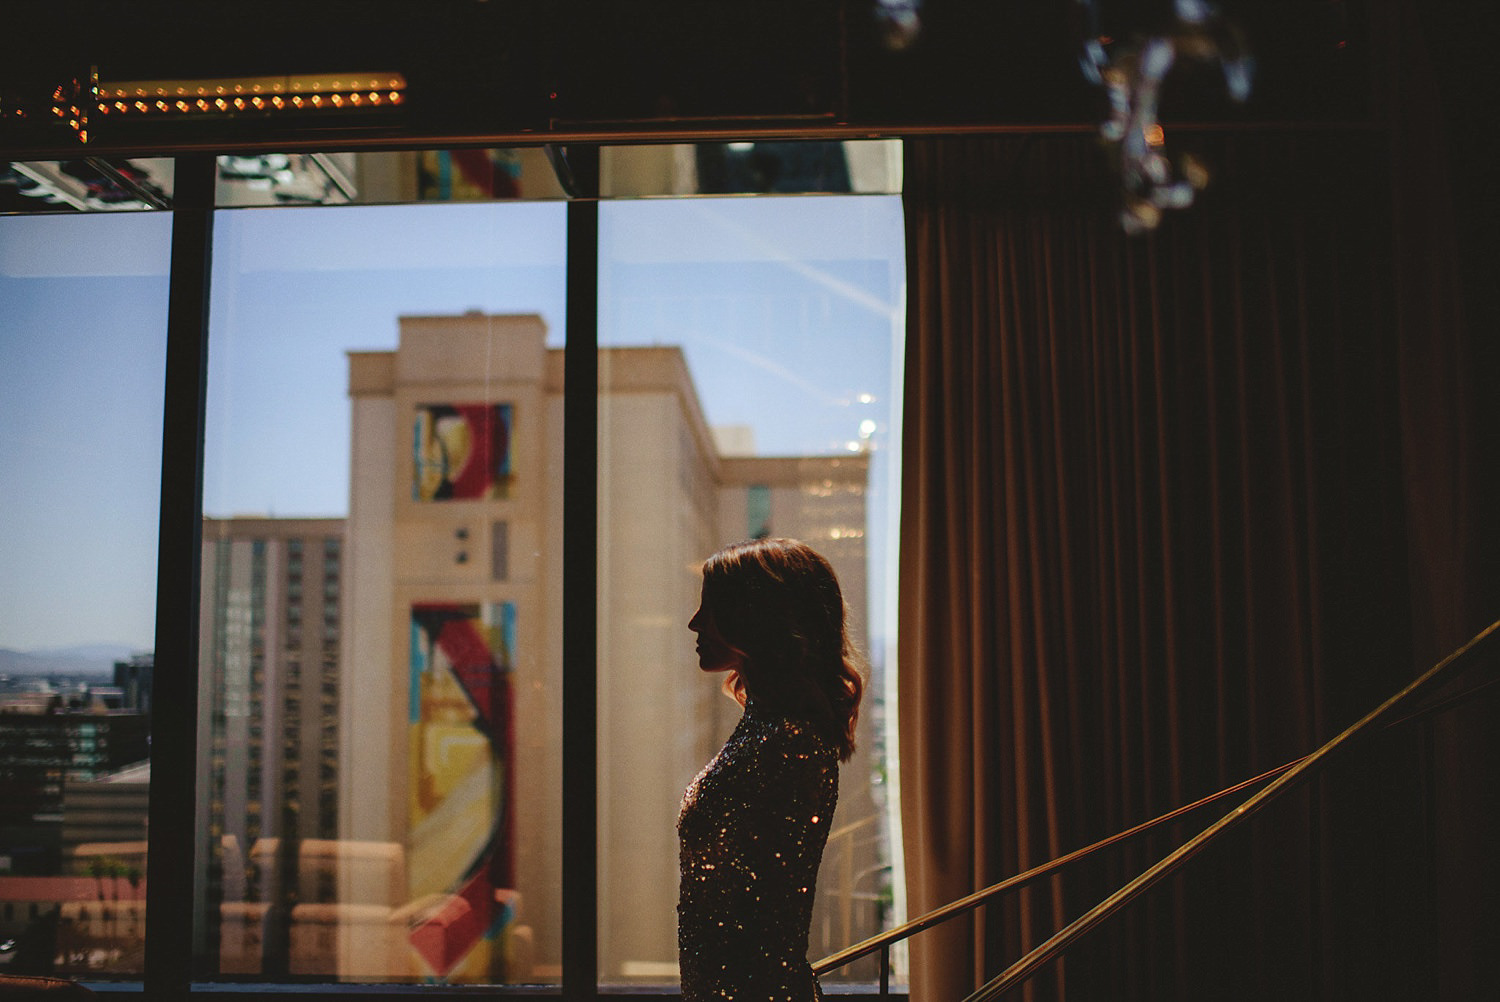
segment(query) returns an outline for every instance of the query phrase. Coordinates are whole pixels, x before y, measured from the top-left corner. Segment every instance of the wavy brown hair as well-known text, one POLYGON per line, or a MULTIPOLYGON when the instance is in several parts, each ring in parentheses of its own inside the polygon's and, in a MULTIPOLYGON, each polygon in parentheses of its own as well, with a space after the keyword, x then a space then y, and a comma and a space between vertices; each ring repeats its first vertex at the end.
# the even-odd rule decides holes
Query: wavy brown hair
POLYGON ((724 640, 745 657, 736 683, 760 707, 811 723, 846 761, 855 749, 854 734, 863 687, 862 657, 847 636, 847 608, 836 575, 827 560, 801 541, 780 538, 754 540, 729 546, 710 557, 703 565, 703 602, 724 640))

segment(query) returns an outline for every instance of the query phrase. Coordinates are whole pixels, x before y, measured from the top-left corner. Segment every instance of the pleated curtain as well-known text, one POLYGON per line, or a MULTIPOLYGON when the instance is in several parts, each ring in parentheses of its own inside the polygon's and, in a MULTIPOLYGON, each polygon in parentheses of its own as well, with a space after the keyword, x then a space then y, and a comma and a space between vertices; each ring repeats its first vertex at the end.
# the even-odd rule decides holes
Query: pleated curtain
MULTIPOLYGON (((1086 134, 908 140, 905 184, 909 301, 902 495, 899 707, 902 807, 909 914, 918 914, 1314 750, 1484 624, 1495 572, 1474 559, 1496 548, 1478 497, 1495 495, 1479 438, 1451 272, 1419 254, 1452 254, 1428 214, 1392 210, 1403 168, 1382 131, 1291 130, 1187 136, 1215 174, 1198 204, 1145 237, 1125 237, 1114 219, 1115 182, 1105 152, 1086 134)), ((1382 735, 1240 829, 1028 981, 1021 997, 1080 999, 1430 998, 1437 971, 1471 984, 1476 953, 1456 954, 1448 939, 1484 906, 1455 882, 1441 846, 1477 839, 1438 830, 1463 794, 1439 776, 1484 774, 1484 744, 1452 737, 1495 713, 1482 697, 1457 713, 1382 735)), ((911 940, 913 1002, 957 1001, 1228 809, 1232 801, 911 940)))

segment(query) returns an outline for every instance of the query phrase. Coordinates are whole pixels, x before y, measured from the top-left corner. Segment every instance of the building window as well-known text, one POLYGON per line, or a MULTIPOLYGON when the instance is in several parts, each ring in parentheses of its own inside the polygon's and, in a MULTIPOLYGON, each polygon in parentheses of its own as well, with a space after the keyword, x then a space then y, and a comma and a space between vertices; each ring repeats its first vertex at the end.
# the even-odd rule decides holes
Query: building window
POLYGON ((495 520, 491 527, 491 580, 498 582, 503 582, 509 579, 509 523, 504 520, 495 520))

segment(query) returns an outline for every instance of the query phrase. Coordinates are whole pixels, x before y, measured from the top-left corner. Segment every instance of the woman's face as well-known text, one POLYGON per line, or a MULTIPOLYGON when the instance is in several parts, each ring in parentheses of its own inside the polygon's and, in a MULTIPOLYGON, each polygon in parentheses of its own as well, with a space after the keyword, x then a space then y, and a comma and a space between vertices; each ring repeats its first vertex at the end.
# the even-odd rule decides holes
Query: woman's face
POLYGON ((700 670, 706 672, 721 672, 742 667, 743 656, 725 641, 708 610, 707 603, 700 599, 700 606, 688 623, 689 629, 697 634, 697 651, 700 670))

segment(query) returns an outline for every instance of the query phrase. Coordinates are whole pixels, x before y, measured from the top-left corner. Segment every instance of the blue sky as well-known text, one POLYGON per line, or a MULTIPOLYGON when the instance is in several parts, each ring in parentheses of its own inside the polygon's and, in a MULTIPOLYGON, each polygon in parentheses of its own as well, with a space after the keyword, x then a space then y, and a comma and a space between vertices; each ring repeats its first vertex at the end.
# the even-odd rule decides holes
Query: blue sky
MULTIPOLYGON (((162 373, 170 219, 164 212, 91 216, 0 217, 0 524, 0 646, 23 649, 105 641, 152 646, 162 373)), ((216 216, 204 507, 209 514, 340 515, 347 509, 348 458, 347 350, 394 348, 401 314, 540 312, 559 346, 564 324, 565 207, 558 202, 479 205, 232 210, 216 216)), ((682 344, 710 423, 752 425, 762 454, 828 453, 857 438, 861 421, 876 421, 876 513, 886 511, 885 478, 902 295, 902 226, 899 199, 892 196, 621 201, 603 204, 601 214, 601 342, 608 344, 682 344)))
POLYGON ((23 649, 108 642, 150 650, 154 642, 154 604, 170 217, 166 213, 103 217, 0 217, 0 527, 0 646, 23 649))

